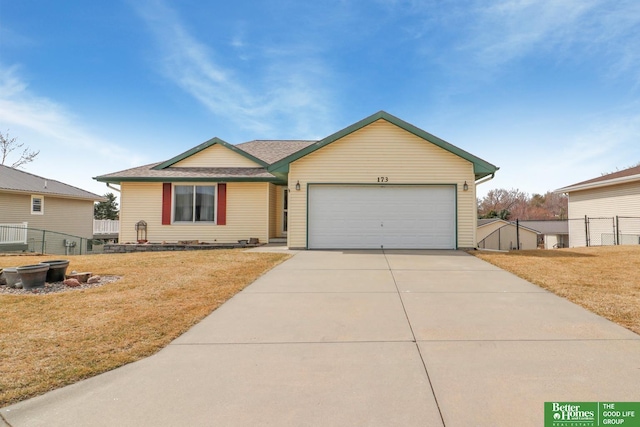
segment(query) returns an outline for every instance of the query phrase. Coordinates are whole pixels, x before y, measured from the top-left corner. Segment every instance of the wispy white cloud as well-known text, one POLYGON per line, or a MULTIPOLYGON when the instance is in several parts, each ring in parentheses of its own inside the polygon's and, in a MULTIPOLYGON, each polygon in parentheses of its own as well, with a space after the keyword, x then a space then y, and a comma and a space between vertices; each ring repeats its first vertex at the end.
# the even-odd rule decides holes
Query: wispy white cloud
POLYGON ((477 2, 469 10, 468 18, 473 24, 468 25, 461 44, 463 52, 472 52, 481 64, 490 65, 498 65, 533 54, 552 56, 559 61, 580 61, 586 58, 590 60, 596 57, 605 58, 617 70, 630 71, 640 63, 640 41, 638 37, 640 21, 640 4, 636 1, 582 0, 502 0, 494 2, 477 2))
MULTIPOLYGON (((576 170, 585 169, 585 165, 600 165, 603 170, 597 172, 605 172, 609 169, 622 168, 628 164, 640 161, 640 147, 637 142, 640 134, 640 113, 630 113, 619 112, 614 115, 605 115, 589 119, 590 123, 583 132, 566 142, 563 148, 559 149, 554 161, 557 166, 576 170)), ((589 167, 590 173, 593 173, 593 169, 589 167)))
POLYGON ((483 69, 494 70, 524 58, 532 57, 548 59, 552 63, 595 63, 599 72, 614 76, 629 74, 636 80, 640 82, 640 2, 633 0, 460 0, 421 1, 411 0, 376 0, 393 14, 397 15, 399 25, 410 39, 421 40, 418 50, 431 61, 457 71, 471 70, 476 74, 483 69))
POLYGON ((20 66, 5 67, 0 64, 0 131, 10 133, 32 150, 39 150, 40 154, 32 164, 28 164, 25 168, 33 173, 55 179, 90 190, 97 188, 104 189, 104 185, 91 180, 92 176, 138 165, 147 160, 126 148, 104 138, 97 136, 82 125, 81 120, 61 104, 55 101, 31 92, 26 81, 20 74, 20 66))
MULTIPOLYGON (((282 52, 275 56, 269 47, 262 47, 264 55, 255 60, 255 72, 250 79, 241 77, 229 62, 216 53, 214 44, 225 44, 223 40, 214 40, 212 44, 206 44, 191 33, 175 11, 161 0, 152 0, 134 5, 157 41, 161 54, 160 60, 164 75, 189 94, 214 114, 256 134, 265 137, 278 137, 296 135, 309 138, 308 130, 313 122, 315 129, 322 128, 319 123, 327 124, 331 121, 330 98, 330 89, 325 83, 330 72, 316 57, 303 50, 296 50, 294 54, 282 52)), ((231 44, 236 47, 246 47, 245 35, 232 38, 231 44)))
POLYGON ((104 159, 116 160, 125 164, 135 164, 136 160, 128 150, 94 136, 77 123, 77 118, 62 105, 51 100, 31 93, 26 82, 19 75, 19 67, 14 66, 8 68, 0 66, 0 110, 0 121, 6 127, 20 126, 40 135, 47 144, 55 143, 65 145, 68 149, 79 148, 91 150, 104 159))

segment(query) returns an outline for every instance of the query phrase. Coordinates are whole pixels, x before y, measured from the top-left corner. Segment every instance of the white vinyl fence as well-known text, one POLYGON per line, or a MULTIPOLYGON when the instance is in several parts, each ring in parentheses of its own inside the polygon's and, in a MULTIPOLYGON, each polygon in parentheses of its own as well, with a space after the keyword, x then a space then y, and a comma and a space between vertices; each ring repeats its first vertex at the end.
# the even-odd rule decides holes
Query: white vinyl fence
POLYGON ((93 234, 96 235, 105 234, 109 235, 114 234, 119 234, 119 220, 97 220, 93 219, 93 234))
POLYGON ((24 221, 23 223, 11 224, 0 224, 0 244, 27 244, 27 229, 28 223, 24 221))

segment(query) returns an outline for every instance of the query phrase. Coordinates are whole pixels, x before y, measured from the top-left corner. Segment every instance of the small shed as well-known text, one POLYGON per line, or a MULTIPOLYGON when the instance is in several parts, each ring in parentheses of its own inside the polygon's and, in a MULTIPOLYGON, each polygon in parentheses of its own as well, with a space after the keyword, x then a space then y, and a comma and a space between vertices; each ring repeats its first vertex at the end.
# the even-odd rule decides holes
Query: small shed
POLYGON ((537 249, 537 231, 522 225, 496 218, 489 219, 479 219, 477 230, 478 248, 482 249, 501 250, 519 250, 537 249))

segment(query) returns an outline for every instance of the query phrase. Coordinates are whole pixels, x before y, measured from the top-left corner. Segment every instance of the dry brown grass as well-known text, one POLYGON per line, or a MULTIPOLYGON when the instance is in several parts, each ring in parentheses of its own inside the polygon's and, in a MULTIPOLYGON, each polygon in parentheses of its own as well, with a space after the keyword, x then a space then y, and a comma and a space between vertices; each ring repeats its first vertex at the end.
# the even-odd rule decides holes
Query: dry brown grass
POLYGON ((515 251, 507 253, 485 252, 471 252, 475 256, 513 273, 526 280, 536 284, 589 310, 640 334, 640 246, 611 246, 598 247, 545 250, 515 251))
MULTIPOLYGON (((156 352, 268 270, 288 257, 282 254, 250 253, 239 250, 218 250, 212 251, 142 253, 81 256, 70 257, 69 270, 91 271, 95 274, 123 276, 121 280, 98 288, 45 295, 0 295, 0 407, 10 404, 112 369, 148 356, 156 352)), ((0 257, 0 267, 31 264, 44 260, 42 256, 0 257)))

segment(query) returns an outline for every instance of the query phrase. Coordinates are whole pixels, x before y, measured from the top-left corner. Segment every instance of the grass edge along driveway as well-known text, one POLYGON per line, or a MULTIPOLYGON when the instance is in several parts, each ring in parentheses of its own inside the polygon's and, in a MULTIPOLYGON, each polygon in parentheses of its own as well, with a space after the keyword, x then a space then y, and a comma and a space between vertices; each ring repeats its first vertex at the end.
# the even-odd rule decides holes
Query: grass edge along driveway
MULTIPOLYGON (((90 271, 95 274, 123 276, 119 281, 97 288, 44 295, 0 295, 0 408, 113 369, 154 354, 260 276, 289 257, 285 254, 246 252, 242 250, 216 250, 210 251, 140 253, 103 255, 71 256, 68 271, 90 271)), ((33 264, 44 260, 47 256, 0 256, 0 268, 33 264)))
POLYGON ((534 250, 514 251, 506 253, 496 252, 469 251, 471 254, 573 302, 640 335, 640 246, 606 246, 545 250, 534 250))

